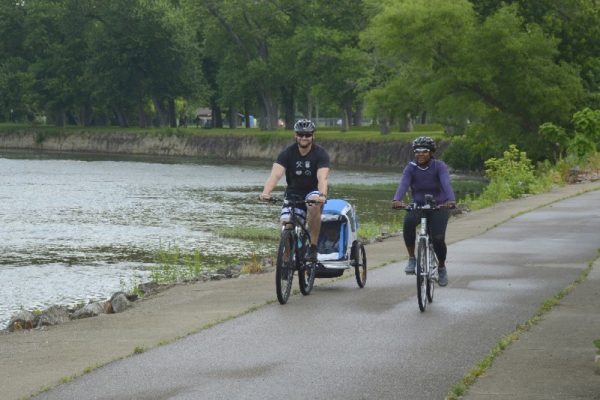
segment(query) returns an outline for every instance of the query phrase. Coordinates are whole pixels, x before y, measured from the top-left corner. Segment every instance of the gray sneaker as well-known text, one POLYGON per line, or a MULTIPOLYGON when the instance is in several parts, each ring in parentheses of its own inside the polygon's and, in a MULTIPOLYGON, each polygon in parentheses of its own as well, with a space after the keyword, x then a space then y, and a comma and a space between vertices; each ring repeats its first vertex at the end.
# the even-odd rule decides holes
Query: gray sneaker
POLYGON ((446 286, 448 283, 447 269, 445 267, 443 268, 439 268, 438 271, 439 278, 438 279, 439 286, 446 286))
POLYGON ((416 262, 416 258, 414 257, 410 257, 408 260, 407 266, 405 268, 405 273, 408 274, 415 274, 416 262))
POLYGON ((306 256, 306 260, 309 262, 317 262, 318 253, 317 250, 317 246, 312 244, 311 244, 308 251, 306 256))

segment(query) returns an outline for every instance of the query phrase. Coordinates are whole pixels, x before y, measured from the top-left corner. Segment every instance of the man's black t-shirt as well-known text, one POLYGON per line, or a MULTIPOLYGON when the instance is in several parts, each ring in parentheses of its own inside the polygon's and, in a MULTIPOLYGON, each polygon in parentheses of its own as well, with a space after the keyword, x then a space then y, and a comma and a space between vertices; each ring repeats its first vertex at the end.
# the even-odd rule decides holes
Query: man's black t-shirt
POLYGON ((277 158, 276 163, 282 165, 286 171, 286 179, 287 185, 286 194, 294 194, 304 196, 310 192, 318 190, 317 170, 321 168, 328 168, 330 165, 329 155, 323 148, 317 145, 313 144, 310 152, 304 156, 301 155, 297 144, 293 144, 282 151, 277 158))

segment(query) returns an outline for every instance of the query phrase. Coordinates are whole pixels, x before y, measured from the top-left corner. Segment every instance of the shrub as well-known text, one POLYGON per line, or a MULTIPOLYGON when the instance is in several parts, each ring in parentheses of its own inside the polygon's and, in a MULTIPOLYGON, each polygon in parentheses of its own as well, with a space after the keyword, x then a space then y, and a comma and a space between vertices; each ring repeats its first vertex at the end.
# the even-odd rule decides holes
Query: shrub
POLYGON ((490 186, 496 186, 498 190, 506 196, 512 198, 517 198, 529 192, 529 188, 535 180, 533 169, 531 162, 527 157, 525 152, 520 152, 515 145, 510 145, 508 150, 504 152, 503 158, 499 159, 493 158, 485 161, 485 170, 486 174, 490 179, 490 186))
POLYGON ((490 180, 489 184, 478 198, 474 199, 468 196, 465 201, 471 208, 476 209, 483 208, 504 200, 512 198, 517 198, 527 194, 539 193, 547 190, 557 181, 561 181, 560 177, 552 167, 548 164, 540 164, 544 167, 536 174, 531 162, 527 157, 526 153, 519 151, 516 145, 510 145, 508 150, 504 152, 503 157, 499 159, 491 158, 485 162, 486 170, 486 174, 490 180))

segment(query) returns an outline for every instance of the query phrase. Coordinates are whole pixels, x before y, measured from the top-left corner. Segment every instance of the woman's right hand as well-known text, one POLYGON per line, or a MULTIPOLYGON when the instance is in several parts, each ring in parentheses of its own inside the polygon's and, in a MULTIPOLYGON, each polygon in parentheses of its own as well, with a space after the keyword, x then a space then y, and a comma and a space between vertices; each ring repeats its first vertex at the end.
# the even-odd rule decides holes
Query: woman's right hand
POLYGON ((397 200, 393 200, 392 203, 392 208, 395 209, 401 209, 406 208, 406 204, 402 201, 397 200))

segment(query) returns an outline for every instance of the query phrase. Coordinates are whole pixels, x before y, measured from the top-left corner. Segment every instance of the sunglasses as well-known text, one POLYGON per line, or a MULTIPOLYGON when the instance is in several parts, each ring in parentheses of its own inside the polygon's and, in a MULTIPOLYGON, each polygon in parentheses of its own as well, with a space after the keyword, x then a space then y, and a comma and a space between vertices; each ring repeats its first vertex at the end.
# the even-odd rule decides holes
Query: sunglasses
POLYGON ((313 136, 313 133, 299 133, 297 131, 296 135, 299 137, 310 138, 313 136))
POLYGON ((419 149, 415 149, 414 152, 416 154, 426 154, 430 152, 430 150, 425 148, 417 148, 419 149))

